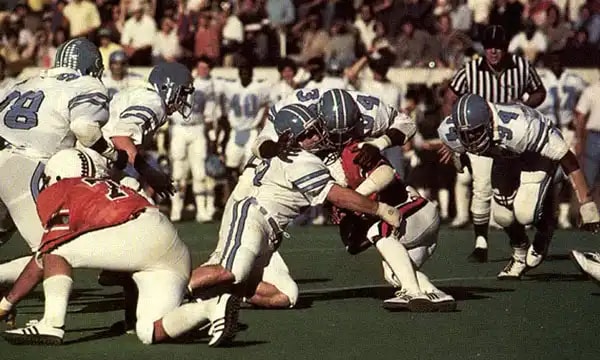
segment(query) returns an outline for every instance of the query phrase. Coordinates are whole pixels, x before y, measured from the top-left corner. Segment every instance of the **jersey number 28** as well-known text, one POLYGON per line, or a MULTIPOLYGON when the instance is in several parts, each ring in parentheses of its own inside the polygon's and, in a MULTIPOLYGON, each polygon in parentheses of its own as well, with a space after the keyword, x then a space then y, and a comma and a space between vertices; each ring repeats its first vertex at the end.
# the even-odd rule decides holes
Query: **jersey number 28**
POLYGON ((3 112, 6 107, 10 105, 10 107, 3 117, 4 124, 10 129, 28 130, 38 125, 38 111, 45 97, 44 93, 41 91, 28 91, 22 94, 18 91, 12 91, 0 104, 0 113, 3 112))

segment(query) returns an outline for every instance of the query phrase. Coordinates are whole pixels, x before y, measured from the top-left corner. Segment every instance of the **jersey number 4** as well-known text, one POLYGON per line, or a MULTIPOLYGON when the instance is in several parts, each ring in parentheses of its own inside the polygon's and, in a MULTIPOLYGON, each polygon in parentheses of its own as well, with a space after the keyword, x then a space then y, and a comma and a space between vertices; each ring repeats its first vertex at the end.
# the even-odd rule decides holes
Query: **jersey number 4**
POLYGON ((10 105, 9 109, 4 116, 4 124, 10 129, 28 130, 38 125, 38 111, 45 97, 44 93, 41 91, 29 91, 22 94, 18 91, 12 91, 0 104, 0 113, 4 111, 4 109, 10 105))

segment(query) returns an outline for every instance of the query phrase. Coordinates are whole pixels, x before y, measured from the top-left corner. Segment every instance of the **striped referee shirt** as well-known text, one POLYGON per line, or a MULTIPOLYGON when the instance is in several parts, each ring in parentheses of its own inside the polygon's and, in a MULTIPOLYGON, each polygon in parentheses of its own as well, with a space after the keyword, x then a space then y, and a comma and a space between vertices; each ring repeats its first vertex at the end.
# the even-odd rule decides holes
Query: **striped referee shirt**
POLYGON ((457 96, 461 96, 465 94, 472 93, 476 94, 491 102, 498 103, 509 103, 518 100, 522 100, 525 93, 530 93, 534 92, 543 86, 540 78, 536 70, 527 60, 520 56, 513 54, 503 58, 504 64, 500 64, 501 72, 494 71, 488 64, 483 57, 470 61, 460 70, 454 76, 449 86, 457 96))

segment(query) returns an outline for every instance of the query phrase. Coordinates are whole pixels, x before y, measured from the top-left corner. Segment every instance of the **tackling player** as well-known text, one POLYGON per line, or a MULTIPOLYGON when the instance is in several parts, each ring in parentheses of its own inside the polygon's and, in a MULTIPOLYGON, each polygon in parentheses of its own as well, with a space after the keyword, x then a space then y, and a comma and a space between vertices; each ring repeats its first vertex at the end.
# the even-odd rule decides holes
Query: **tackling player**
POLYGON ((539 112, 523 104, 502 105, 489 102, 477 95, 469 94, 461 97, 453 108, 452 115, 446 118, 438 129, 440 139, 456 153, 469 153, 494 158, 492 170, 492 186, 494 190, 492 205, 495 219, 505 230, 509 236, 513 254, 511 259, 504 269, 498 274, 498 279, 518 279, 529 268, 538 266, 547 254, 548 245, 554 231, 554 220, 552 216, 552 209, 547 209, 542 206, 549 185, 558 166, 567 174, 573 187, 580 206, 579 210, 584 229, 596 232, 600 229, 600 217, 596 206, 592 199, 582 171, 574 154, 564 140, 560 131, 539 112), (539 230, 531 246, 523 226, 518 226, 532 224, 539 230))
POLYGON ((284 161, 276 157, 264 160, 253 158, 247 165, 226 205, 221 225, 218 244, 209 261, 193 271, 190 288, 206 290, 220 285, 220 289, 247 297, 254 304, 266 307, 293 306, 297 296, 297 289, 280 257, 273 255, 283 239, 287 225, 304 211, 307 207, 329 202, 339 207, 377 216, 396 228, 400 223, 400 212, 387 204, 371 200, 350 189, 337 185, 324 164, 313 152, 318 151, 325 138, 322 120, 303 105, 293 104, 281 109, 277 114, 274 123, 278 135, 286 134, 290 140, 288 145, 294 147, 299 153, 289 161, 284 161), (264 277, 269 273, 280 277, 271 283, 264 277), (274 283, 291 285, 278 289, 274 283))

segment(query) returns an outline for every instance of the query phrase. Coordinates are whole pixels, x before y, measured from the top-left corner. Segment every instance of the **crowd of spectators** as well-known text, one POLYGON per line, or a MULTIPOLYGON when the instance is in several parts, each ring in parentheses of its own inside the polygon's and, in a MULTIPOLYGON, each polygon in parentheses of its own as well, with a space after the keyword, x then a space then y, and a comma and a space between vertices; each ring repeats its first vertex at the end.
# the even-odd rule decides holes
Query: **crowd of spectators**
POLYGON ((564 65, 574 67, 596 66, 598 62, 600 45, 600 0, 304 0, 26 0, 5 0, 0 3, 0 53, 7 61, 9 74, 16 75, 25 66, 50 67, 57 45, 72 37, 87 36, 99 44, 105 56, 116 49, 123 48, 133 66, 148 66, 160 61, 179 61, 192 64, 195 58, 207 56, 220 66, 234 66, 240 57, 254 59, 256 65, 273 66, 283 56, 288 56, 301 63, 317 56, 323 56, 326 62, 336 61, 341 66, 349 66, 363 55, 386 46, 394 55, 394 67, 445 67, 458 68, 465 60, 482 51, 479 41, 483 28, 490 23, 503 25, 511 39, 509 49, 526 57, 533 63, 539 61, 544 53, 565 50, 564 65))

